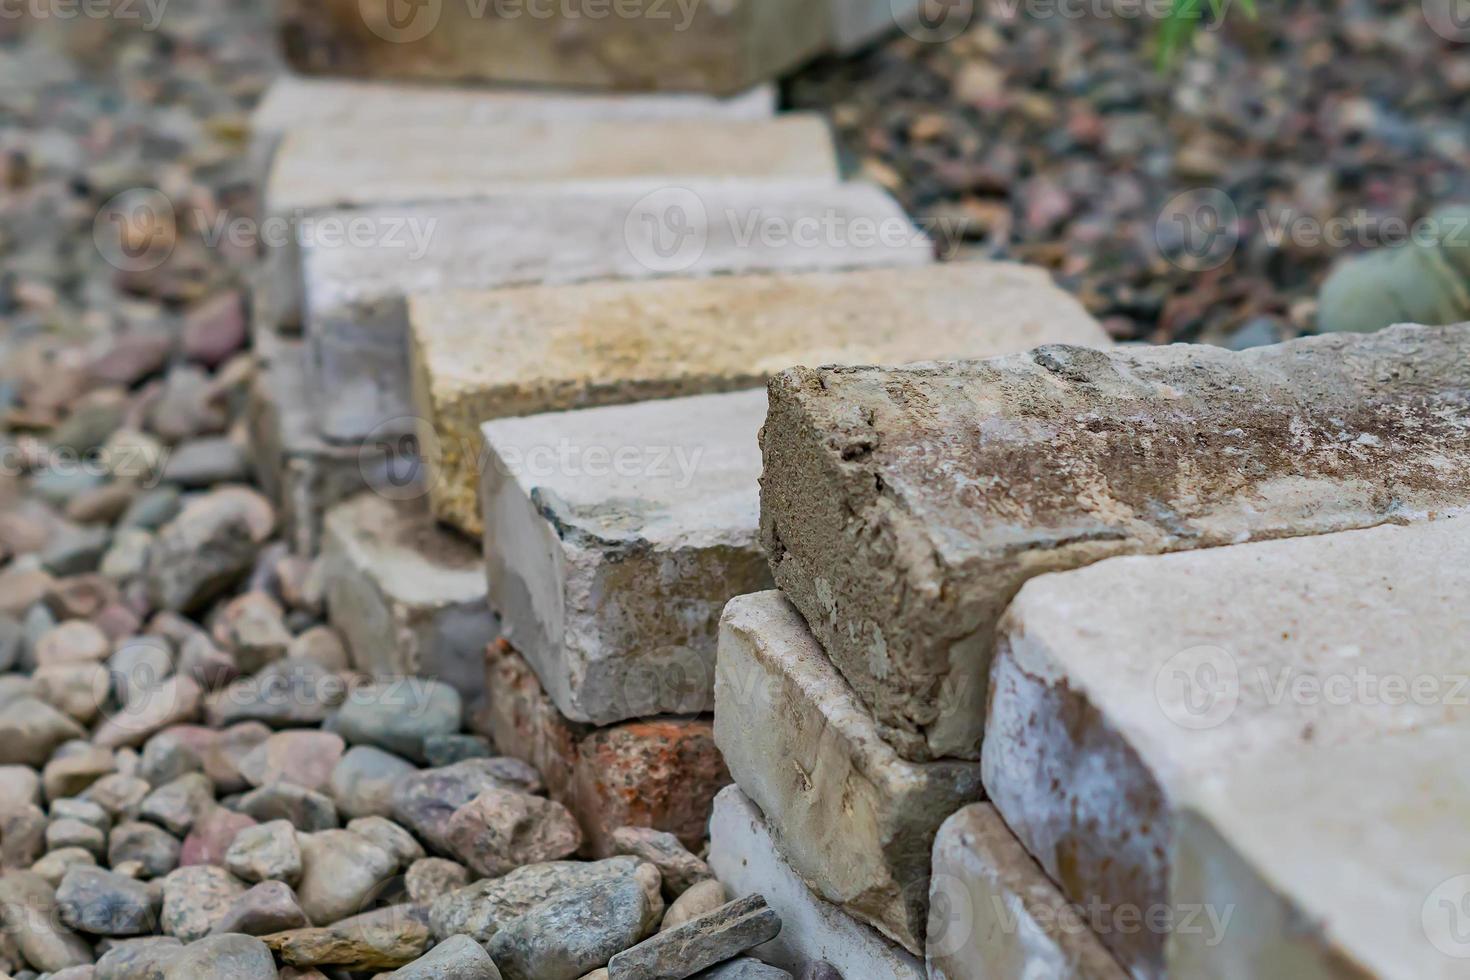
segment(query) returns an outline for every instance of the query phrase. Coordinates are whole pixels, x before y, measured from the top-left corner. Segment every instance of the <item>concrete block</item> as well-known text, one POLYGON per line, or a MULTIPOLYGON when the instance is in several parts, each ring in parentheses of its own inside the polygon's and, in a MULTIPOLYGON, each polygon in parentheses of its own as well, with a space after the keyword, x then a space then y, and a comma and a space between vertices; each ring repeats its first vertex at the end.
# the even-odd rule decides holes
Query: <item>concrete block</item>
POLYGON ((932 849, 941 821, 961 807, 983 797, 979 763, 955 761, 906 763, 884 742, 876 724, 829 661, 800 616, 778 591, 737 597, 727 605, 721 622, 716 680, 715 737, 737 784, 760 807, 779 852, 817 895, 873 926, 916 955, 923 955, 932 849))
POLYGON ((416 493, 420 469, 418 458, 396 442, 381 441, 350 448, 325 442, 317 433, 309 392, 305 350, 301 342, 269 336, 257 338, 261 367, 252 384, 247 409, 252 461, 258 484, 277 506, 285 539, 294 553, 310 558, 320 550, 325 510, 369 487, 394 488, 405 494, 416 493))
POLYGON ((1470 329, 1402 326, 1375 335, 1318 337, 1238 353, 1191 345, 1100 351, 1058 346, 986 361, 880 368, 795 369, 774 378, 764 439, 763 540, 781 586, 902 754, 909 758, 975 757, 980 746, 995 622, 1026 579, 1123 554, 1160 553, 1416 520, 1470 503, 1470 329))
POLYGON ((1361 743, 1303 744, 1295 751, 1244 766, 1202 788, 1180 816, 1173 886, 1180 905, 1206 909, 1197 928, 1173 931, 1168 940, 1169 975, 1212 980, 1249 976, 1318 980, 1343 976, 1439 980, 1463 977, 1470 944, 1466 931, 1470 874, 1470 842, 1464 832, 1464 814, 1470 811, 1470 785, 1463 762, 1470 751, 1470 731, 1458 724, 1407 731, 1361 743))
MULTIPOLYGON (((407 296, 463 289, 489 289, 528 284, 562 285, 593 280, 912 266, 933 262, 932 245, 885 192, 866 184, 843 184, 816 190, 789 185, 738 182, 715 189, 670 188, 653 194, 529 195, 467 205, 387 208, 325 214, 304 223, 303 263, 309 336, 321 390, 334 393, 320 405, 322 431, 329 439, 356 440, 368 432, 411 432, 407 296), (359 244, 331 239, 329 228, 363 231, 359 244)), ((474 439, 487 415, 467 419, 465 433, 474 439)), ((472 515, 475 501, 471 490, 459 504, 472 515)), ((532 411, 569 407, 556 403, 532 411)))
POLYGON ((824 50, 829 40, 828 5, 801 0, 727 0, 718 4, 645 0, 633 4, 473 3, 435 2, 414 7, 406 17, 386 0, 287 0, 280 7, 282 41, 289 64, 305 73, 407 80, 512 82, 625 91, 674 90, 731 93, 774 78, 824 50))
POLYGON ((504 640, 491 646, 486 669, 486 705, 476 718, 476 727, 493 740, 499 752, 526 761, 541 773, 550 797, 568 806, 582 826, 587 849, 597 857, 612 854, 611 833, 622 826, 649 827, 677 835, 693 852, 702 850, 714 795, 731 780, 715 744, 711 720, 707 717, 659 717, 602 728, 571 722, 560 714, 523 658, 504 640))
POLYGON ((346 639, 355 667, 383 680, 415 675, 443 681, 458 689, 468 703, 478 699, 483 685, 483 651, 499 630, 487 602, 483 570, 473 546, 435 527, 419 501, 396 502, 368 492, 336 506, 326 515, 324 548, 327 617, 346 639))
MULTIPOLYGON (((983 759, 984 783, 993 803, 1026 847, 1074 902, 1118 916, 1163 915, 1166 925, 1187 914, 1169 887, 1179 803, 1234 766, 1259 765, 1304 745, 1351 745, 1415 727, 1470 720, 1470 700, 1463 696, 1470 655, 1464 643, 1465 593, 1470 586, 1470 519, 1457 517, 1408 526, 1393 526, 1152 557, 1122 557, 1084 569, 1033 579, 1023 588, 1000 625, 983 759)), ((1103 939, 1135 977, 1164 977, 1165 928, 1123 928, 1121 917, 1103 939)))
POLYGON ((941 826, 934 848, 926 964, 930 980, 991 980, 995 977, 1046 980, 1126 980, 1127 975, 1107 952, 1083 915, 1063 897, 989 804, 975 804, 958 811, 941 826))
POLYGON ((800 976, 811 963, 828 962, 844 977, 877 980, 921 980, 926 975, 921 961, 873 930, 812 893, 778 853, 760 810, 735 786, 729 786, 716 797, 710 823, 709 865, 734 898, 759 893, 782 919, 781 935, 752 951, 752 955, 800 976))
POLYGON ((465 462, 478 452, 479 424, 502 417, 764 385, 770 374, 794 364, 907 362, 940 352, 980 356, 1018 351, 1042 342, 1108 343, 1097 323, 1041 271, 1000 263, 958 263, 842 272, 596 283, 415 296, 410 300, 416 414, 433 443, 431 492, 441 516, 468 529, 479 522, 472 500, 476 469, 465 462), (1044 308, 1049 316, 1017 315, 1017 310, 1044 308))
POLYGON ((482 509, 490 601, 502 618, 506 637, 527 658, 561 713, 576 721, 603 724, 660 714, 696 714, 712 710, 716 642, 721 609, 732 596, 770 586, 770 573, 758 544, 759 430, 767 410, 764 390, 754 390, 499 420, 483 426, 482 509))
POLYGON ((852 53, 882 38, 888 34, 918 21, 923 0, 828 0, 830 11, 832 45, 839 54, 852 53))

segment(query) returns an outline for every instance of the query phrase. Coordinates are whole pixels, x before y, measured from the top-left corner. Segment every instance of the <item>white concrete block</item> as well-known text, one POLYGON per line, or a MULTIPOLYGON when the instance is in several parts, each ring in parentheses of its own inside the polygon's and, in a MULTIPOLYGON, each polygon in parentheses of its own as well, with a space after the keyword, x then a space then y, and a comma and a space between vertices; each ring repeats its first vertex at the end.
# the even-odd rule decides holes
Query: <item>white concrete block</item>
POLYGON ((925 975, 923 963, 873 930, 815 896, 778 854, 760 811, 735 785, 717 795, 710 823, 711 837, 708 863, 733 896, 761 894, 782 919, 782 931, 776 939, 753 950, 754 956, 799 975, 808 964, 824 960, 850 980, 921 980, 925 975))
MULTIPOLYGON (((1470 520, 1464 517, 1153 557, 1122 557, 1080 570, 1035 578, 1022 589, 1001 623, 983 752, 984 783, 995 807, 1071 900, 1137 916, 1158 908, 1165 917, 1184 915, 1169 887, 1178 802, 1232 766, 1259 764, 1304 745, 1349 745, 1430 724, 1470 721, 1463 680, 1470 672, 1464 597, 1470 589, 1470 520)), ((1115 929, 1103 938, 1137 977, 1164 977, 1164 929, 1115 929)))
POLYGON ((559 284, 597 279, 646 279, 662 276, 848 269, 927 264, 933 260, 932 245, 888 195, 872 185, 844 184, 819 189, 756 182, 693 190, 677 187, 653 194, 524 195, 471 204, 383 208, 327 213, 304 221, 301 230, 306 319, 320 391, 331 394, 320 406, 322 431, 329 439, 356 440, 385 423, 390 432, 411 431, 406 297, 411 294, 532 284, 559 284), (874 229, 888 229, 891 238, 872 238, 874 229))
POLYGON ((491 605, 501 614, 506 637, 529 661, 561 713, 575 721, 605 724, 654 714, 698 714, 711 708, 719 611, 732 596, 769 586, 769 572, 757 542, 760 459, 758 433, 765 416, 765 391, 756 390, 492 421, 482 427, 485 448, 480 485, 491 605))
MULTIPOLYGON (((835 50, 841 54, 854 52, 894 31, 917 21, 923 0, 828 0, 832 25, 832 42, 835 50)), ((956 16, 963 16, 962 5, 956 5, 956 16)))
POLYGON ((1470 956, 1470 836, 1466 832, 1466 814, 1470 812, 1470 728, 1454 724, 1404 732, 1362 742, 1318 745, 1307 742, 1280 756, 1255 760, 1205 784, 1186 804, 1179 823, 1173 889, 1180 905, 1205 909, 1195 928, 1171 933, 1168 948, 1169 976, 1219 980, 1245 976, 1318 980, 1348 976, 1406 980, 1463 979, 1470 956))
POLYGON ((926 964, 930 980, 993 980, 1010 977, 1019 980, 1124 980, 1127 976, 1101 943, 1088 921, 1063 897, 989 804, 974 804, 953 815, 941 827, 934 848, 926 964))
POLYGON ((434 526, 420 500, 397 502, 367 492, 330 509, 325 520, 324 558, 328 619, 345 637, 355 667, 377 678, 428 677, 453 685, 470 704, 483 692, 485 647, 499 634, 496 621, 487 603, 483 571, 472 546, 434 526))
POLYGON ((819 896, 876 928, 917 955, 922 955, 928 905, 931 850, 941 823, 959 808, 983 797, 979 763, 959 761, 916 763, 903 761, 883 739, 877 724, 826 656, 801 617, 778 591, 732 598, 721 620, 715 688, 715 737, 736 782, 761 809, 780 853, 819 896))

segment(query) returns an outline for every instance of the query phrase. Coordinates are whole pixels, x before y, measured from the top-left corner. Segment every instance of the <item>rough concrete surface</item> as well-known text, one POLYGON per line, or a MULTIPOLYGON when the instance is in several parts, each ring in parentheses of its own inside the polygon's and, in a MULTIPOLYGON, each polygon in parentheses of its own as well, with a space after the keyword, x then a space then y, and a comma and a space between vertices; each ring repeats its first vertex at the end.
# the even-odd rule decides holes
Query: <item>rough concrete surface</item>
MULTIPOLYGON (((992 801, 1022 842, 1074 902, 1125 911, 1178 907, 1169 885, 1179 802, 1232 766, 1262 765, 1304 746, 1360 745, 1384 733, 1470 719, 1464 679, 1470 675, 1470 652, 1463 643, 1466 589, 1470 587, 1470 518, 1462 517, 1162 556, 1116 558, 1088 568, 1034 579, 1024 587, 1000 625, 983 759, 984 784, 992 801)), ((1163 931, 1111 928, 1103 939, 1136 977, 1163 977, 1163 931)))
POLYGON ((764 435, 763 537, 778 583, 804 615, 832 658, 907 758, 975 757, 980 747, 995 622, 1026 579, 1122 554, 1166 552, 1418 520, 1470 503, 1470 331, 1463 327, 1399 327, 1375 335, 1318 337, 1238 353, 1190 345, 1106 351, 1057 346, 992 360, 881 368, 795 369, 774 378, 764 435))
POLYGON ((902 760, 883 740, 877 725, 827 658, 798 613, 778 591, 733 598, 722 617, 716 679, 715 736, 735 780, 761 809, 779 852, 818 895, 878 929, 916 955, 923 955, 931 852, 940 823, 958 808, 983 796, 978 763, 949 761, 918 764, 902 760))

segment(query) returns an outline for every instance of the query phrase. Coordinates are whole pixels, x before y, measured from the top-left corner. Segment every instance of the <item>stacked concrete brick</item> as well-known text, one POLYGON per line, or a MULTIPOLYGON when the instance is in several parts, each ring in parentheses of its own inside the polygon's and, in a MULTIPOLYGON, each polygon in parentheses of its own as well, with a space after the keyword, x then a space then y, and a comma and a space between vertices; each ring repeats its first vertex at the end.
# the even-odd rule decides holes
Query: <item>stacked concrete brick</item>
POLYGON ((1360 748, 1378 772, 1401 763, 1400 791, 1432 813, 1452 806, 1461 790, 1422 779, 1424 761, 1453 751, 1465 709, 1452 699, 1279 703, 1262 677, 1319 680, 1337 670, 1419 678, 1447 695, 1468 664, 1450 623, 1470 525, 1456 519, 1470 502, 1470 336, 1464 328, 1399 327, 1370 337, 1317 338, 1241 354, 1193 347, 1105 351, 1055 347, 983 362, 788 371, 773 381, 764 438, 762 533, 780 593, 744 597, 726 607, 717 681, 716 735, 736 780, 759 808, 778 852, 821 897, 914 950, 921 941, 933 976, 1238 977, 1293 965, 1293 976, 1449 975, 1452 928, 1416 936, 1402 924, 1453 873, 1455 848, 1443 846, 1443 827, 1381 807, 1351 825, 1387 846, 1339 869, 1327 852, 1345 840, 1330 807, 1367 784, 1319 768, 1360 748), (1386 883, 1373 904, 1344 899, 1354 876, 1386 883), (1276 834, 1267 816, 1276 800, 1290 804, 1291 833, 1276 834), (1243 910, 1232 932, 1226 909, 1243 910))

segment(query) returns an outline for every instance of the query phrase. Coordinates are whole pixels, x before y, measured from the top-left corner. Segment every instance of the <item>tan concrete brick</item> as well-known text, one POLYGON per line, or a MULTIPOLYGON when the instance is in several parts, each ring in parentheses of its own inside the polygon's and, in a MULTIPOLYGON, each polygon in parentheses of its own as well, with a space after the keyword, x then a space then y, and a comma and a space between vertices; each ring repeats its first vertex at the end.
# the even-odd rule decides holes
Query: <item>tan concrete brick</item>
POLYGON ((570 809, 583 827, 588 852, 602 857, 612 853, 611 833, 622 826, 649 827, 677 835, 692 851, 702 850, 714 795, 731 780, 715 744, 709 717, 657 717, 601 728, 574 723, 561 716, 526 662, 508 643, 500 642, 490 648, 486 677, 487 703, 475 724, 494 741, 498 751, 539 768, 551 796, 570 809))
POLYGON ((683 90, 730 93, 774 78, 824 50, 830 36, 827 0, 728 0, 720 3, 650 0, 612 5, 527 2, 474 4, 448 0, 417 5, 405 13, 385 0, 285 0, 280 10, 282 41, 289 63, 305 73, 445 81, 473 80, 621 90, 683 90))
POLYGON ((1376 335, 1317 337, 1238 353, 1187 345, 1107 351, 1048 346, 1020 356, 899 368, 794 369, 774 379, 764 440, 763 539, 781 586, 906 758, 975 757, 981 741, 995 621, 1027 578, 1122 554, 1166 552, 1407 521, 1470 503, 1470 331, 1463 327, 1399 327, 1376 335))
MULTIPOLYGON (((870 184, 839 184, 816 191, 800 186, 738 182, 712 189, 672 188, 645 196, 622 193, 585 195, 539 194, 477 203, 332 212, 304 222, 303 259, 314 367, 321 390, 332 394, 319 405, 323 433, 332 440, 359 441, 368 433, 402 435, 410 413, 407 295, 531 284, 562 284, 592 280, 923 265, 933 261, 932 245, 888 195, 870 184), (329 240, 324 230, 336 225, 368 229, 367 244, 329 240)), ((486 416, 470 420, 465 431, 472 437, 486 416)))
POLYGON ((734 598, 726 607, 721 623, 716 679, 715 737, 738 785, 760 807, 780 854, 820 897, 873 926, 916 955, 922 955, 928 905, 931 850, 941 822, 960 807, 983 796, 978 763, 948 761, 922 764, 905 762, 882 740, 879 728, 829 661, 795 609, 776 591, 734 598))
POLYGON ((935 841, 926 960, 928 975, 935 980, 989 980, 1000 977, 1045 980, 1124 980, 1127 976, 1101 943, 1086 918, 1071 905, 1020 844, 991 805, 981 803, 964 808, 945 821, 935 841))
POLYGON ((1167 958, 1171 976, 1216 980, 1246 976, 1300 980, 1359 977, 1447 980, 1464 976, 1469 947, 1466 895, 1470 895, 1470 840, 1464 832, 1470 797, 1464 762, 1470 752, 1470 729, 1452 725, 1409 731, 1358 744, 1304 745, 1299 751, 1245 765, 1202 789, 1180 815, 1173 886, 1178 904, 1206 909, 1195 928, 1170 933, 1167 958))
POLYGON ((1000 263, 958 263, 845 272, 584 284, 571 288, 521 288, 472 293, 415 296, 410 304, 416 413, 436 436, 429 480, 437 514, 472 533, 480 523, 473 505, 474 468, 465 466, 466 447, 476 447, 479 424, 500 417, 761 385, 773 373, 794 364, 898 363, 937 356, 982 356, 1017 351, 1043 343, 1106 344, 1105 336, 1092 318, 1040 270, 1000 263))
POLYGON ((374 493, 365 493, 332 508, 326 515, 323 552, 328 618, 345 638, 355 667, 378 678, 428 677, 451 684, 470 702, 479 698, 483 681, 483 651, 499 630, 488 603, 482 567, 473 547, 434 526, 420 500, 396 502, 374 493))
POLYGON ((1464 696, 1470 661, 1464 641, 1464 596, 1470 587, 1470 516, 1393 526, 1151 557, 1124 557, 1027 582, 1000 624, 983 761, 985 788, 1008 824, 1071 900, 1120 917, 1103 939, 1136 977, 1163 977, 1165 929, 1125 928, 1121 915, 1185 915, 1170 886, 1178 807, 1234 767, 1260 766, 1304 746, 1358 746, 1380 735, 1434 724, 1470 722, 1470 700, 1464 696))

